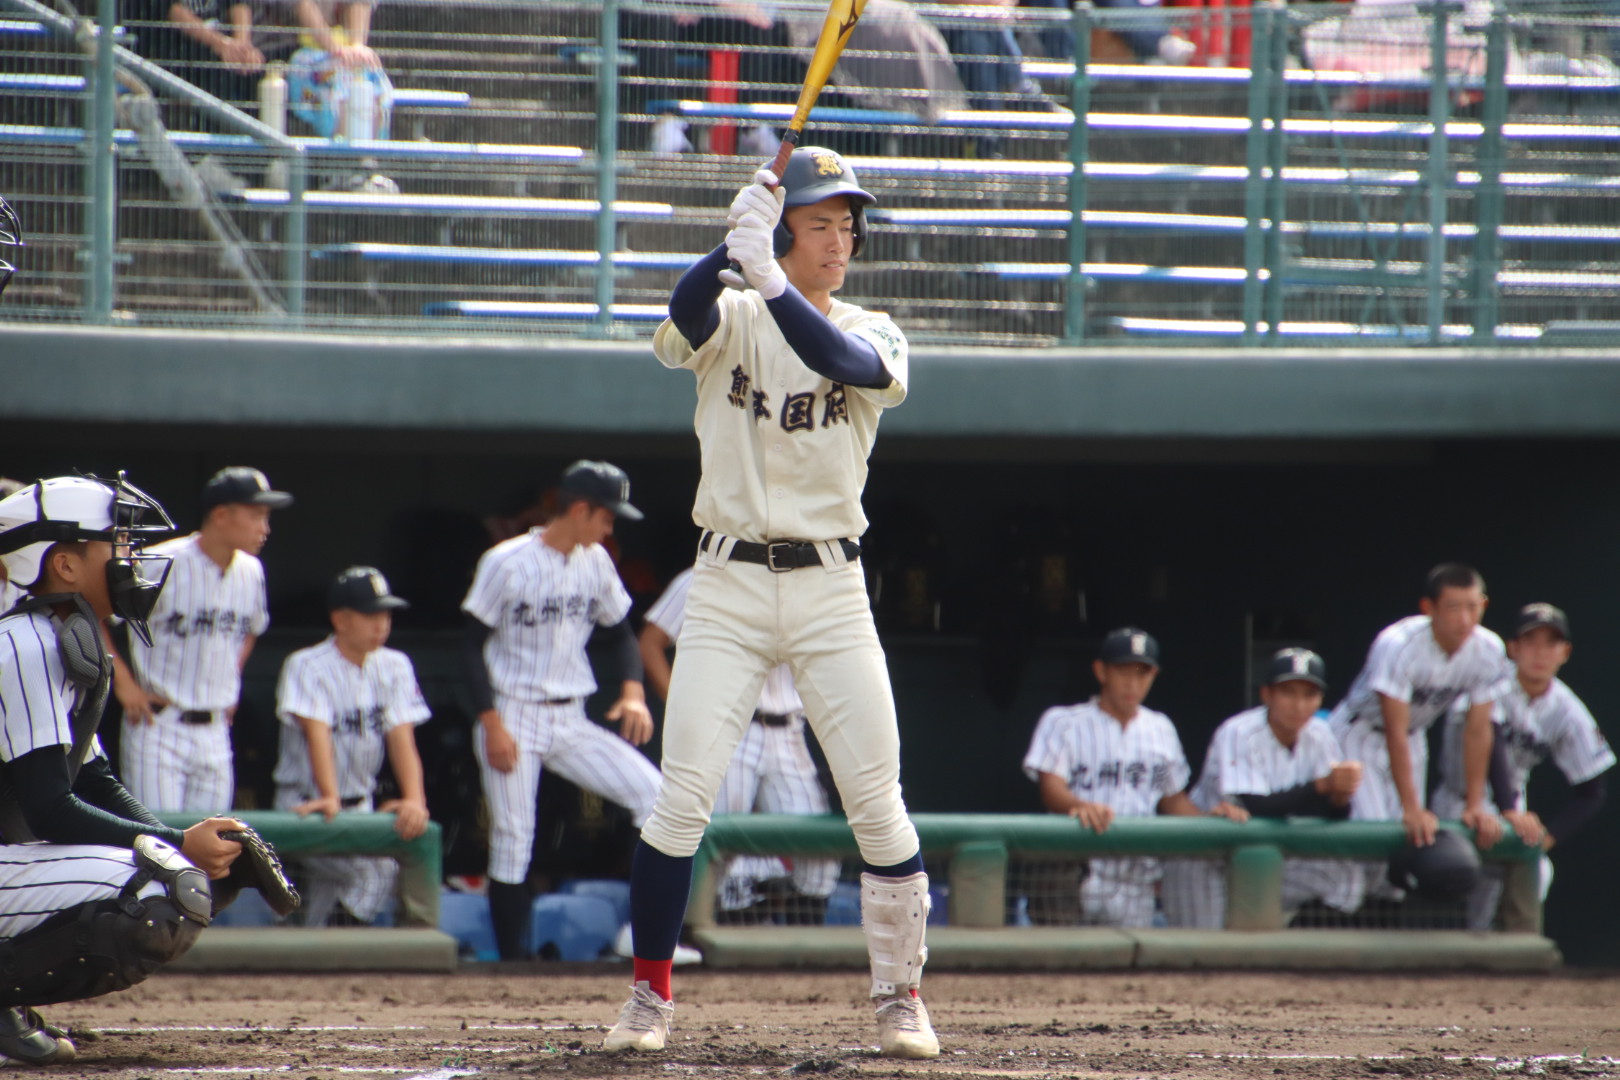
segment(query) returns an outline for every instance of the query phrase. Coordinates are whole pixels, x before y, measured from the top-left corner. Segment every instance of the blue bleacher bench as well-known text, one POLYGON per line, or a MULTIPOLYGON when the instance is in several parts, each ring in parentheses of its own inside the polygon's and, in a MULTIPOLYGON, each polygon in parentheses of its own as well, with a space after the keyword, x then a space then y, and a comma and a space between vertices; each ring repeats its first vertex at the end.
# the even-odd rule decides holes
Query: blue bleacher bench
MULTIPOLYGON (((583 159, 584 151, 578 147, 518 144, 424 142, 413 140, 334 140, 312 137, 294 137, 292 141, 301 146, 307 154, 318 156, 352 156, 359 154, 380 159, 482 161, 575 161, 583 159)), ((179 131, 168 132, 168 139, 182 149, 204 152, 267 152, 271 149, 250 136, 179 131)), ((84 128, 0 124, 0 144, 79 145, 86 140, 84 128)), ((137 135, 130 129, 115 129, 114 142, 125 146, 138 145, 137 135)))
MULTIPOLYGON (((0 92, 32 92, 75 93, 83 92, 87 86, 86 77, 78 75, 0 73, 0 92)), ((424 89, 396 88, 393 95, 394 107, 422 107, 463 108, 471 105, 471 96, 468 92, 424 89)))
MULTIPOLYGON (((1242 320, 1194 319, 1170 319, 1126 316, 1110 318, 1109 324, 1126 333, 1165 336, 1208 337, 1236 337, 1246 332, 1242 320)), ((1429 328, 1425 325, 1362 324, 1335 322, 1285 321, 1279 325, 1279 334, 1284 337, 1361 338, 1400 338, 1420 341, 1429 339, 1429 328)), ((1496 337, 1519 340, 1533 340, 1542 336, 1544 328, 1538 325, 1504 324, 1496 328, 1496 337)), ((1447 324, 1441 328, 1441 337, 1454 340, 1472 338, 1473 327, 1462 324, 1447 324)), ((1269 327, 1263 322, 1259 324, 1259 333, 1266 333, 1269 327)))
POLYGON ((402 88, 395 86, 392 96, 393 107, 406 107, 464 108, 470 106, 472 98, 470 93, 459 91, 407 88, 402 88))
MULTIPOLYGON (((31 20, 0 19, 0 36, 23 37, 48 37, 51 32, 44 24, 31 20)), ((124 39, 130 36, 124 26, 118 26, 114 28, 114 39, 124 39)))
MULTIPOLYGON (((535 265, 558 266, 566 265, 595 266, 600 262, 599 252, 591 250, 516 249, 355 242, 330 245, 315 249, 311 254, 316 259, 356 258, 369 262, 400 262, 446 264, 535 265)), ((704 256, 700 253, 615 252, 612 257, 613 266, 635 269, 685 269, 704 256)))
MULTIPOLYGON (((1093 81, 1148 80, 1153 82, 1248 83, 1252 77, 1252 69, 1239 67, 1223 68, 1185 66, 1093 63, 1087 66, 1087 77, 1093 81)), ((1368 72, 1286 69, 1283 77, 1288 84, 1351 88, 1428 89, 1433 80, 1423 72, 1368 72)), ((1601 76, 1511 74, 1505 77, 1508 89, 1537 90, 1552 89, 1593 93, 1620 93, 1620 79, 1601 76)), ((1073 61, 1025 60, 1020 67, 1026 76, 1038 79, 1073 79, 1075 69, 1073 61)), ((1448 81, 1451 89, 1484 89, 1484 76, 1452 73, 1448 81)))
MULTIPOLYGON (((597 200, 429 194, 378 194, 343 191, 307 191, 303 199, 310 207, 358 210, 391 211, 431 211, 472 214, 595 216, 601 205, 597 200)), ((616 201, 613 205, 615 214, 622 217, 659 218, 673 216, 674 207, 666 203, 616 201)), ((232 193, 232 197, 249 205, 260 206, 286 205, 290 192, 281 189, 249 188, 232 193)))
MULTIPOLYGON (((443 301, 423 305, 423 315, 438 316, 488 317, 551 320, 596 319, 600 308, 593 303, 494 301, 443 301)), ((610 308, 613 318, 631 321, 661 321, 668 316, 667 304, 613 304, 610 308)))

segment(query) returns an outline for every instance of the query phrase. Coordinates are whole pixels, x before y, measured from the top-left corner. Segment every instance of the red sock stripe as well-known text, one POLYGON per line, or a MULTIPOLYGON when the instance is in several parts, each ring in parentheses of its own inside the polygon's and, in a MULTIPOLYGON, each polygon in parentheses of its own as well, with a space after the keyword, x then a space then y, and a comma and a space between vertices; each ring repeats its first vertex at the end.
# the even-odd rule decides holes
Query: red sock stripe
POLYGON ((671 977, 673 963, 672 959, 660 960, 646 960, 636 957, 633 961, 633 982, 647 981, 650 989, 666 1001, 672 1000, 671 977))

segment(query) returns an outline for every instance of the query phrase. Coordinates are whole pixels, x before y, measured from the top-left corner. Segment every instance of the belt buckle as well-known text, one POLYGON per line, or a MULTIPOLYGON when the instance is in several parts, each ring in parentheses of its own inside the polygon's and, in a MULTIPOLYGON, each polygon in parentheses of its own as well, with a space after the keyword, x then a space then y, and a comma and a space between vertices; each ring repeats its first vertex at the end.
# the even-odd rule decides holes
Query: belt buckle
POLYGON ((776 554, 779 549, 788 549, 790 552, 795 545, 793 541, 778 541, 765 543, 766 555, 765 564, 772 573, 785 573, 797 568, 797 564, 779 566, 776 561, 776 554))

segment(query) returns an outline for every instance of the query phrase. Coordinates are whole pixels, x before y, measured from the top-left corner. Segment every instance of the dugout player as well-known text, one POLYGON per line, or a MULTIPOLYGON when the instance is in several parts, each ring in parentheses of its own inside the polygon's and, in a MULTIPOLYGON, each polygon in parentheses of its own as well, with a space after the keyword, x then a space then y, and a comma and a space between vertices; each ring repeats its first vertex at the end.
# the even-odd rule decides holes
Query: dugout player
MULTIPOLYGON (((1491 778, 1503 816, 1524 842, 1548 852, 1593 817, 1605 801, 1605 774, 1616 764, 1616 756, 1586 706, 1558 676, 1571 654, 1570 626, 1564 611, 1548 603, 1532 603, 1519 610, 1506 649, 1515 671, 1508 691, 1495 703, 1496 744, 1507 771, 1499 784, 1495 767, 1491 778), (1546 823, 1527 807, 1527 783, 1533 768, 1550 758, 1570 784, 1570 796, 1564 807, 1546 823)), ((1463 748, 1467 711, 1453 708, 1443 729, 1439 779, 1430 806, 1444 820, 1459 817, 1467 804, 1463 748)), ((1503 889, 1502 865, 1489 863, 1468 904, 1469 929, 1490 929, 1503 889)), ((1539 892, 1544 901, 1552 879, 1552 862, 1542 855, 1539 892)))
POLYGON ((602 541, 612 534, 616 517, 640 521, 642 513, 629 503, 630 481, 622 469, 605 462, 579 461, 568 467, 560 482, 556 514, 548 524, 497 544, 481 557, 462 608, 466 616, 465 660, 479 725, 474 745, 490 815, 489 901, 499 952, 504 960, 526 957, 532 898, 526 882, 533 848, 537 794, 543 768, 551 770, 583 788, 629 809, 638 828, 651 812, 659 783, 658 771, 636 747, 649 741, 654 727, 646 705, 636 639, 627 619, 632 601, 602 541), (598 687, 584 649, 594 627, 618 640, 622 681, 620 695, 604 716, 621 727, 617 737, 588 719, 583 705, 598 687))
MULTIPOLYGON (((410 605, 390 592, 388 582, 375 567, 355 566, 340 572, 328 587, 327 604, 333 632, 323 643, 291 653, 284 662, 277 691, 277 713, 282 725, 277 769, 275 807, 305 815, 320 813, 330 822, 340 811, 372 812, 378 773, 387 757, 401 796, 383 803, 379 811, 396 815, 395 830, 406 841, 421 835, 429 822, 421 763, 413 730, 430 716, 408 655, 386 646, 394 612, 410 605)), ((390 900, 398 871, 397 861, 388 857, 327 855, 303 859, 305 925, 322 926, 341 903, 340 921, 369 924, 390 900)))
POLYGON ((158 544, 151 553, 172 559, 169 582, 151 615, 151 641, 131 641, 131 664, 117 663, 114 688, 126 716, 121 749, 122 775, 137 798, 155 810, 208 812, 230 807, 235 789, 230 728, 241 692, 241 672, 257 640, 269 623, 263 566, 257 557, 270 533, 270 512, 292 505, 292 495, 274 490, 260 470, 238 466, 222 469, 205 484, 200 501, 203 519, 198 532, 158 544))
POLYGON ((95 736, 112 673, 99 623, 117 613, 143 638, 154 601, 163 587, 167 559, 140 553, 142 540, 173 528, 159 504, 127 482, 75 476, 39 481, 0 501, 0 560, 10 581, 25 588, 25 600, 0 619, 0 945, 0 1055, 31 1065, 61 1064, 76 1057, 75 1045, 34 1010, 36 1006, 93 997, 133 985, 187 950, 212 917, 209 878, 223 878, 242 847, 218 834, 242 826, 231 818, 209 818, 183 832, 163 825, 116 780, 95 736))
MULTIPOLYGON (((1022 767, 1037 785, 1045 809, 1076 818, 1083 826, 1099 834, 1105 832, 1117 816, 1136 817, 1155 815, 1199 816, 1204 813, 1186 794, 1191 772, 1174 725, 1166 715, 1142 705, 1161 667, 1158 641, 1140 628, 1124 627, 1106 634, 1092 667, 1100 692, 1087 703, 1049 708, 1039 720, 1022 767)), ((1163 874, 1160 860, 1144 857, 1089 859, 1079 891, 1082 924, 1135 928, 1153 925, 1156 886, 1163 874)), ((1239 807, 1221 801, 1208 813, 1241 821, 1249 815, 1239 807)))
MULTIPOLYGON (((1325 663, 1314 651, 1287 647, 1273 655, 1260 690, 1261 704, 1226 719, 1213 734, 1198 782, 1191 789, 1190 798, 1205 813, 1224 802, 1241 807, 1252 816, 1346 818, 1362 772, 1360 763, 1346 760, 1327 722, 1316 715, 1322 705, 1326 684, 1325 663)), ((1225 926, 1226 884, 1223 863, 1212 860, 1176 860, 1166 863, 1162 898, 1170 925, 1217 930, 1225 926)), ((1352 914, 1361 904, 1365 879, 1358 864, 1345 860, 1289 858, 1284 861, 1281 890, 1285 921, 1309 900, 1319 900, 1341 913, 1352 914)))
POLYGON ((1351 689, 1328 719, 1347 757, 1363 762, 1363 776, 1350 804, 1352 820, 1401 820, 1410 843, 1385 867, 1378 863, 1366 867, 1368 896, 1399 900, 1412 888, 1440 899, 1459 899, 1475 888, 1481 868, 1478 856, 1457 834, 1438 829, 1438 818, 1427 806, 1428 730, 1455 702, 1467 710, 1462 729, 1463 802, 1458 818, 1474 830, 1478 847, 1488 849, 1501 836, 1502 824, 1484 801, 1493 738, 1492 717, 1495 702, 1508 690, 1509 679, 1502 639, 1479 623, 1488 603, 1482 577, 1472 567, 1447 562, 1432 569, 1426 579, 1419 614, 1402 618, 1379 632, 1351 689))
POLYGON ((859 539, 868 525, 859 503, 881 412, 904 401, 908 381, 907 342, 891 319, 833 299, 866 236, 864 209, 874 202, 838 154, 811 146, 795 150, 780 182, 764 169, 732 201, 725 243, 690 267, 677 284, 653 344, 660 363, 695 374, 702 474, 692 515, 702 535, 669 693, 658 803, 644 829, 632 864, 632 920, 636 950, 631 996, 603 1044, 610 1050, 662 1050, 673 1015, 670 969, 697 850, 728 765, 751 720, 767 672, 787 662, 828 761, 863 860, 862 913, 883 1055, 906 1058, 935 1058, 939 1045, 919 995, 929 883, 899 785, 899 732, 890 684, 859 562, 859 539))
MULTIPOLYGON (((723 814, 770 813, 807 815, 828 813, 829 805, 806 741, 804 705, 793 682, 792 670, 784 662, 767 673, 752 719, 726 771, 713 811, 723 814)), ((822 923, 827 902, 840 876, 837 859, 794 858, 790 869, 779 857, 737 855, 728 860, 717 898, 717 922, 746 922, 773 900, 786 900, 785 920, 789 923, 822 923), (785 897, 774 891, 784 886, 792 891, 785 897)), ((694 571, 691 567, 677 575, 646 614, 640 638, 640 650, 648 684, 662 699, 667 699, 671 672, 668 651, 679 639, 694 571)))

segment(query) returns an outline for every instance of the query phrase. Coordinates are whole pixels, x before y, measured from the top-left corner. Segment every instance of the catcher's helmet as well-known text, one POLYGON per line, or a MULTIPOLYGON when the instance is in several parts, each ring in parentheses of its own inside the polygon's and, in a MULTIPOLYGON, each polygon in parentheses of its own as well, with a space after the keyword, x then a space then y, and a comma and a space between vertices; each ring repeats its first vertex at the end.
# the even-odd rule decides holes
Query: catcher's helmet
POLYGON ((23 245, 20 223, 14 210, 2 195, 0 198, 0 293, 4 292, 5 288, 15 271, 15 267, 5 258, 6 253, 2 248, 23 245))
POLYGON ((1450 901, 1466 897, 1477 883, 1483 871, 1480 855, 1474 845, 1457 833, 1442 829, 1436 832, 1434 843, 1422 848, 1407 844, 1390 859, 1388 873, 1391 884, 1429 899, 1450 901))
POLYGON ((792 248, 793 236, 786 226, 786 210, 796 207, 810 205, 839 194, 848 195, 854 219, 852 257, 858 256, 862 248, 866 230, 864 211, 866 206, 875 204, 877 198, 860 187, 852 170, 840 155, 831 150, 819 147, 802 147, 793 151, 781 182, 786 191, 783 214, 774 231, 774 254, 780 258, 792 248))

